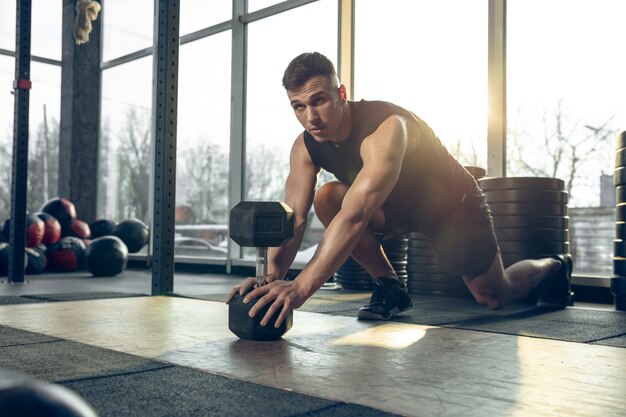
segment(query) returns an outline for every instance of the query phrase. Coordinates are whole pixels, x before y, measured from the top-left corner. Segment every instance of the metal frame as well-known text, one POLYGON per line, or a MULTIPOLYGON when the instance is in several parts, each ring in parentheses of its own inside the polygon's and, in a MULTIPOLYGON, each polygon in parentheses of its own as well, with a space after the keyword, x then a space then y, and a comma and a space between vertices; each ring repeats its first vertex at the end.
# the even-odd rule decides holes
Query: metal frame
MULTIPOLYGON (((35 56, 31 55, 30 59, 32 63, 33 62, 38 62, 51 65, 62 66, 62 61, 52 59, 43 57, 35 56)), ((0 55, 9 56, 15 58, 17 54, 13 51, 8 50, 1 48, 0 49, 0 55)))
POLYGON ((349 101, 354 99, 354 45, 355 7, 355 0, 339 0, 338 23, 338 75, 341 82, 346 87, 349 101))
POLYGON ((178 0, 155 0, 155 42, 153 68, 152 148, 153 152, 151 199, 152 209, 151 246, 153 250, 152 261, 152 295, 161 295, 173 292, 174 278, 174 245, 175 213, 177 114, 179 32, 179 18, 180 4, 178 0))
MULTIPOLYGON (((238 17, 246 14, 247 8, 247 0, 233 0, 231 71, 231 115, 229 169, 228 205, 230 209, 244 198, 245 161, 246 103, 247 81, 247 25, 238 17)), ((227 250, 226 269, 230 274, 233 258, 241 258, 241 248, 229 238, 227 250)))
POLYGON ((491 176, 506 176, 506 170, 506 56, 506 0, 489 0, 488 33, 488 97, 489 101, 488 110, 488 151, 487 174, 491 176))
POLYGON ((11 217, 9 243, 8 281, 14 283, 23 283, 25 274, 26 219, 27 203, 28 155, 29 125, 30 58, 31 44, 31 21, 32 7, 31 0, 17 1, 16 26, 16 50, 14 92, 14 131, 12 161, 11 206, 11 217))

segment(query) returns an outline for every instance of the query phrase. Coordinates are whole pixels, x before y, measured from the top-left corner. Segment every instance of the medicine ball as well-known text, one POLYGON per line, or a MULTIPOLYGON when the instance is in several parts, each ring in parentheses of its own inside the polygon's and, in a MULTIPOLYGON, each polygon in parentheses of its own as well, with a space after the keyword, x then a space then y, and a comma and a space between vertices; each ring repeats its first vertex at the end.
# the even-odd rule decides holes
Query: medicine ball
POLYGON ((38 274, 42 273, 45 269, 47 264, 47 259, 46 255, 40 252, 37 248, 25 248, 26 255, 28 259, 27 265, 25 270, 26 274, 38 274))
POLYGON ((120 222, 115 228, 114 235, 120 238, 127 246, 129 253, 135 253, 142 249, 148 242, 149 238, 149 230, 147 225, 141 221, 133 218, 134 219, 127 219, 120 222))
POLYGON ((81 239, 86 239, 90 238, 91 234, 91 229, 87 223, 79 219, 74 219, 71 223, 69 228, 62 228, 62 236, 70 236, 77 237, 81 239))
POLYGON ((72 220, 76 218, 76 210, 74 204, 70 200, 63 198, 56 197, 52 199, 47 202, 42 206, 40 211, 47 213, 51 215, 57 219, 61 225, 63 229, 71 227, 72 220))
POLYGON ((48 248, 48 258, 52 267, 64 271, 73 271, 82 268, 86 249, 84 242, 78 238, 70 236, 67 236, 62 238, 56 243, 48 248))
MULTIPOLYGON (((10 247, 8 243, 4 242, 0 242, 0 276, 7 276, 8 274, 9 257, 10 247)), ((24 263, 24 267, 27 268, 28 261, 28 257, 25 252, 24 258, 25 256, 24 263)))
POLYGON ((115 230, 117 223, 111 220, 105 219, 99 219, 94 222, 90 225, 91 233, 91 238, 94 239, 104 236, 113 235, 115 230))
POLYGON ((49 246, 57 242, 61 237, 61 226, 58 220, 53 216, 47 213, 43 212, 38 212, 34 213, 44 222, 44 233, 41 244, 42 243, 47 246, 49 246))
POLYGON ((43 416, 58 417, 96 417, 95 411, 85 400, 73 391, 60 385, 34 379, 12 371, 0 370, 0 414, 4 417, 39 417, 43 416))
MULTIPOLYGON (((39 217, 33 214, 26 214, 26 237, 25 246, 32 248, 41 243, 45 230, 45 224, 39 217)), ((2 231, 3 239, 5 242, 9 242, 10 238, 10 233, 11 219, 7 219, 4 223, 2 231)))
POLYGON ((85 257, 85 263, 87 268, 92 275, 96 277, 109 277, 114 276, 124 271, 126 267, 128 258, 128 251, 127 247, 121 239, 116 236, 104 236, 93 240, 87 249, 85 257))

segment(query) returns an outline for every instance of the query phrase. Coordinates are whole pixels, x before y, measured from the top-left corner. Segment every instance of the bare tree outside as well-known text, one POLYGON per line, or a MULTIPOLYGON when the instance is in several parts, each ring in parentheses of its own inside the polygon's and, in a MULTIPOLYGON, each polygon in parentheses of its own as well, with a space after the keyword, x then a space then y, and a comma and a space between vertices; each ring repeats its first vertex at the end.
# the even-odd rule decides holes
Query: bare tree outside
POLYGON ((177 183, 177 201, 190 206, 198 223, 210 224, 215 223, 227 223, 228 214, 228 154, 218 145, 210 143, 187 150, 177 157, 178 164, 177 183))
POLYGON ((141 112, 131 108, 126 117, 126 123, 118 138, 119 142, 117 157, 119 177, 116 189, 119 196, 116 217, 119 219, 136 218, 147 223, 149 216, 149 195, 151 148, 151 129, 149 112, 141 112))
MULTIPOLYGON (((535 137, 524 129, 514 129, 510 134, 510 147, 507 171, 509 176, 532 176, 557 177, 565 181, 565 189, 570 195, 570 201, 575 200, 575 196, 572 191, 579 185, 590 186, 600 178, 589 178, 587 169, 594 161, 602 165, 607 164, 605 156, 612 154, 613 148, 612 140, 617 130, 610 126, 614 116, 598 121, 584 121, 582 117, 572 118, 564 108, 561 98, 553 111, 544 111, 542 116, 543 124, 543 137, 535 137)), ((612 164, 608 164, 601 172, 605 173, 612 172, 612 164)), ((599 193, 599 187, 595 187, 595 194, 599 193)))
POLYGON ((288 155, 285 155, 263 144, 257 144, 246 152, 246 198, 253 200, 276 200, 284 199, 284 183, 288 174, 289 166, 285 161, 288 161, 288 155))
MULTIPOLYGON (((30 135, 29 142, 27 197, 27 210, 32 213, 39 211, 44 202, 48 199, 56 196, 58 187, 58 163, 59 123, 54 118, 46 122, 41 122, 30 135), (47 196, 44 190, 44 185, 47 181, 48 189, 47 196), (46 153, 46 139, 48 143, 46 153)), ((11 134, 4 137, 0 142, 0 183, 4 185, 0 189, 0 221, 10 217, 11 206, 12 156, 13 140, 11 134)))

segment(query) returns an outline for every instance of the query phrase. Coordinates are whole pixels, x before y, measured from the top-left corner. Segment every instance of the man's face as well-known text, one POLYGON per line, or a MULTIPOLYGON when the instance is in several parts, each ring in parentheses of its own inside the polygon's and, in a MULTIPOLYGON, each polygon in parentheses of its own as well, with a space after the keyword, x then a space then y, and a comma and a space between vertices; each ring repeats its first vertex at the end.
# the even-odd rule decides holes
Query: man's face
POLYGON ((303 127, 319 142, 326 142, 341 139, 337 137, 343 117, 343 106, 346 101, 345 88, 334 87, 329 77, 319 76, 315 76, 310 79, 302 86, 296 89, 287 91, 288 98, 290 99, 291 105, 297 118, 303 127))

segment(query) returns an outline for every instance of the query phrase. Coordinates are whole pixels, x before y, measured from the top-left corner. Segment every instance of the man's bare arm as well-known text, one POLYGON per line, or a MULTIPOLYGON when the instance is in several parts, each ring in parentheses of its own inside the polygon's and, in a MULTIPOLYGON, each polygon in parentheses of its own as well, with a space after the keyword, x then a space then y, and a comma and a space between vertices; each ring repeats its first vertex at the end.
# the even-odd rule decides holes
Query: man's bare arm
POLYGON ((275 275, 276 279, 283 279, 291 265, 301 245, 307 223, 308 214, 312 206, 319 167, 314 165, 304 143, 303 135, 299 135, 293 146, 290 155, 290 170, 285 185, 285 203, 294 211, 294 237, 281 247, 269 249, 269 257, 268 272, 275 275))
POLYGON ((376 210, 381 207, 396 184, 407 147, 407 121, 401 116, 391 116, 371 135, 364 140, 361 146, 361 156, 363 160, 363 167, 344 198, 341 209, 327 228, 313 258, 295 281, 299 280, 308 299, 345 261, 352 251, 376 210))
MULTIPOLYGON (((310 157, 304 143, 303 133, 295 141, 290 154, 290 168, 285 187, 285 203, 294 211, 294 237, 283 246, 278 248, 270 248, 268 256, 268 275, 265 280, 269 283, 278 280, 282 280, 288 271, 300 247, 306 226, 308 214, 312 204, 319 167, 315 166, 310 157)), ((228 304, 237 293, 243 295, 254 288, 257 281, 253 278, 248 278, 242 282, 242 284, 234 287, 227 296, 226 301, 228 304)))

